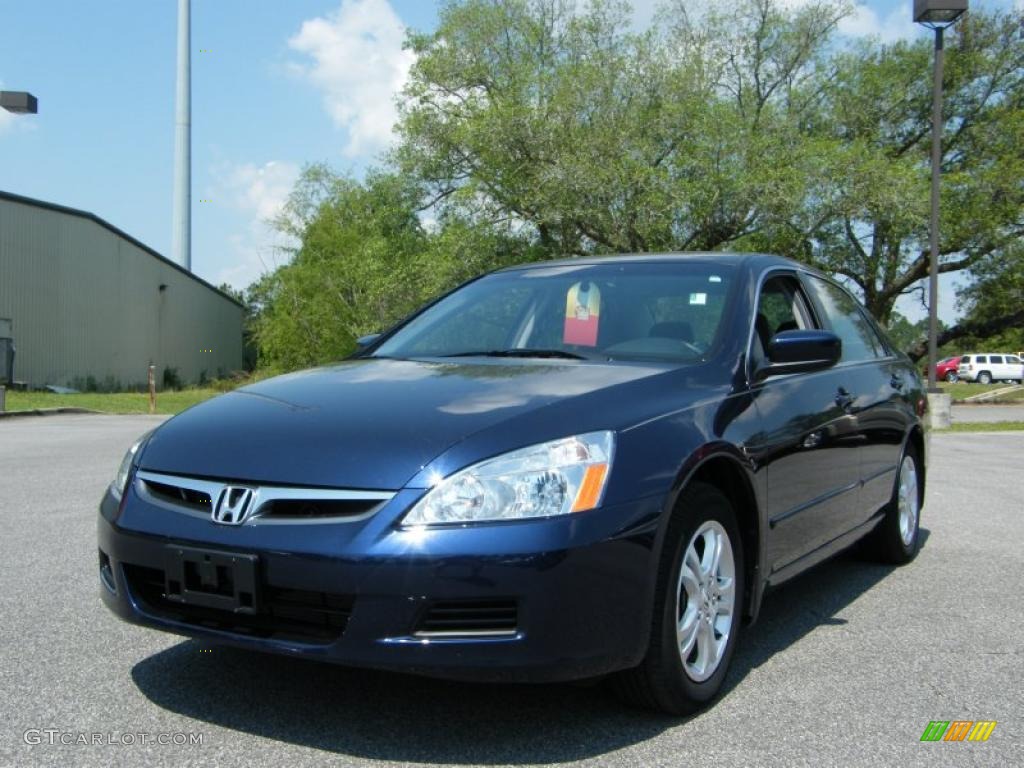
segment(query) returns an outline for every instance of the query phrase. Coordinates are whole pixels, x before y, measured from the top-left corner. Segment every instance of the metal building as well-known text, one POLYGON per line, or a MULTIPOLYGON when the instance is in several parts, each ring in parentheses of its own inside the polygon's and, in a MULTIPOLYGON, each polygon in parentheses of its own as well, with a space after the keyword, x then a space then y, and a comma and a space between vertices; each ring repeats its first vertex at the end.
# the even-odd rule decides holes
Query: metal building
POLYGON ((15 343, 14 379, 34 387, 49 385, 118 389, 145 385, 149 363, 155 364, 158 387, 167 373, 187 384, 241 370, 243 351, 243 307, 237 301, 93 214, 0 191, 0 317, 15 343))

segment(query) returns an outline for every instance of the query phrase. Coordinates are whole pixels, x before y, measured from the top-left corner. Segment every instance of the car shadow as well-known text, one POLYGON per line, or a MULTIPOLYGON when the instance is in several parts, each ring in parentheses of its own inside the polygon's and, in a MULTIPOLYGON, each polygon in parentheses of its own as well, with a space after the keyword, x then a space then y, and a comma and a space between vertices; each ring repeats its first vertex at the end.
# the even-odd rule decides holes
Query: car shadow
MULTIPOLYGON (((186 641, 136 663, 131 674, 136 686, 152 703, 176 713, 252 735, 355 757, 399 762, 501 764, 567 762, 598 756, 644 741, 680 723, 679 719, 624 707, 603 686, 478 684, 442 681, 384 672, 360 670, 186 641)), ((846 553, 768 594, 757 625, 741 639, 725 689, 726 695, 754 669, 819 626, 846 623, 835 615, 891 572, 892 567, 868 563, 846 553)), ((928 533, 922 529, 922 546, 928 533)))
MULTIPOLYGON (((756 625, 743 635, 732 662, 733 667, 721 694, 726 695, 742 681, 748 673, 791 645, 819 626, 845 625, 848 621, 836 615, 892 572, 895 566, 872 562, 859 557, 855 547, 819 565, 767 593, 756 625)), ((920 548, 926 547, 930 533, 929 529, 919 528, 920 548)))

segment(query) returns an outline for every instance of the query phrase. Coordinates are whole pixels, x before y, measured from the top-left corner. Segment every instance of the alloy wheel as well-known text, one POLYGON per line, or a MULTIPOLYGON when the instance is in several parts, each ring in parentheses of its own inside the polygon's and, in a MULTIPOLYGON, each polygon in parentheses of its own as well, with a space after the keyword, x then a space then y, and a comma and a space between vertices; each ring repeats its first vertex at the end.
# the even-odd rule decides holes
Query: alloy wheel
POLYGON ((898 492, 898 515, 900 535, 904 545, 909 547, 912 543, 917 530, 920 502, 916 464, 912 456, 906 455, 903 459, 901 465, 898 492))
POLYGON ((687 676, 696 682, 702 682, 714 674, 722 659, 732 631, 735 610, 736 572, 732 544, 724 527, 715 520, 708 520, 699 527, 684 551, 677 588, 676 613, 676 636, 680 657, 687 676))

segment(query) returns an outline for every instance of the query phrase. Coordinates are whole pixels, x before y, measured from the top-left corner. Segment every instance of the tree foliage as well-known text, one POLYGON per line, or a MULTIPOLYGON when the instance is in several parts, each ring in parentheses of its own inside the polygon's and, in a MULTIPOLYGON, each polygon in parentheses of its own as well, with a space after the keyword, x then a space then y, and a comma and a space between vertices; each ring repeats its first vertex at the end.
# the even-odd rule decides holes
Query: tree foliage
MULTIPOLYGON (((790 256, 839 275, 859 289, 869 309, 886 326, 903 328, 892 310, 899 297, 917 289, 926 274, 930 172, 931 42, 848 43, 836 38, 836 26, 853 7, 849 0, 819 0, 795 5, 774 0, 717 0, 696 10, 685 0, 669 0, 650 30, 633 31, 627 2, 611 0, 452 0, 443 6, 434 32, 411 34, 407 43, 417 57, 399 104, 398 142, 383 169, 359 183, 314 165, 302 177, 278 226, 300 243, 291 262, 249 289, 263 363, 288 368, 340 357, 353 349, 355 336, 382 328, 430 297, 480 272, 515 261, 589 253, 684 250, 763 250, 790 256)), ((1024 55, 1020 13, 973 11, 948 38, 945 83, 941 270, 995 280, 1018 250, 1024 227, 1024 55)), ((979 318, 981 303, 973 302, 968 315, 979 318)))
MULTIPOLYGON (((952 327, 943 329, 936 340, 951 354, 967 353, 971 351, 1024 352, 1024 241, 1019 241, 999 254, 977 263, 972 269, 972 282, 960 292, 959 307, 964 313, 963 319, 952 327)), ((926 348, 923 342, 911 348, 910 353, 914 360, 924 356, 926 348)))
POLYGON ((496 265, 532 258, 531 249, 514 236, 493 226, 481 227, 468 212, 447 214, 436 231, 430 232, 420 219, 422 191, 410 177, 375 171, 362 183, 333 172, 322 164, 306 168, 276 225, 298 243, 290 261, 249 288, 248 303, 255 308, 254 330, 263 367, 286 370, 338 360, 354 351, 357 337, 384 329, 432 297, 496 265))

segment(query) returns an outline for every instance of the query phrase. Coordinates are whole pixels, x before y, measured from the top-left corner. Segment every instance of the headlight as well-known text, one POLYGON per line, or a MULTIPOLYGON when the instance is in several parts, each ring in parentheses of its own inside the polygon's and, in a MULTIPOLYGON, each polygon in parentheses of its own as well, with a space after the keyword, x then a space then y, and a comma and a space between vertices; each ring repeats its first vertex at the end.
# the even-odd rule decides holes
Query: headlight
POLYGON ((121 463, 114 480, 110 487, 111 492, 114 497, 120 500, 127 484, 132 464, 137 453, 140 448, 148 438, 150 433, 147 433, 134 442, 125 455, 121 463))
POLYGON ((588 510, 600 506, 612 460, 614 437, 611 431, 601 431, 562 439, 517 450, 469 467, 439 482, 412 508, 402 522, 407 526, 513 520, 549 517, 588 510))

